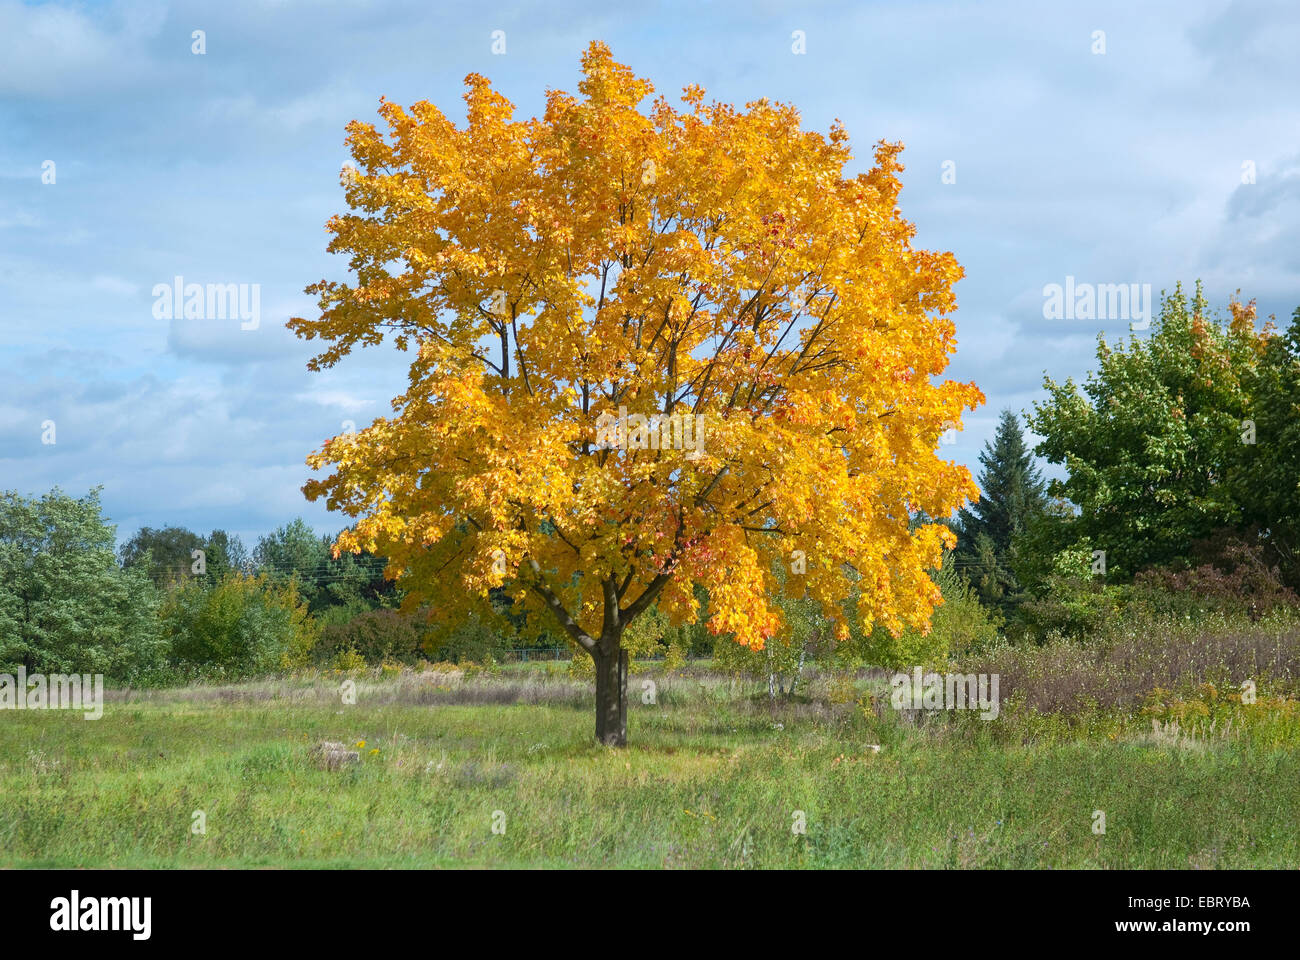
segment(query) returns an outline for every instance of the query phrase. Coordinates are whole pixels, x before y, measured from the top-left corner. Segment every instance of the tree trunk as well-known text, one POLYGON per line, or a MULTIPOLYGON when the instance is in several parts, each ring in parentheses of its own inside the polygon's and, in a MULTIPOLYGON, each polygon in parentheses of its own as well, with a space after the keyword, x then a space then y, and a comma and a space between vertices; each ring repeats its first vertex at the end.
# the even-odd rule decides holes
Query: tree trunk
POLYGON ((625 747, 627 742, 626 714, 627 710, 627 694, 626 690, 628 666, 627 651, 621 648, 621 638, 602 637, 593 656, 596 676, 596 738, 599 743, 609 746, 625 747))
POLYGON ((794 694, 797 683, 801 676, 804 665, 807 652, 807 642, 805 641, 801 649, 798 663, 788 689, 785 692, 787 699, 792 698, 794 694))

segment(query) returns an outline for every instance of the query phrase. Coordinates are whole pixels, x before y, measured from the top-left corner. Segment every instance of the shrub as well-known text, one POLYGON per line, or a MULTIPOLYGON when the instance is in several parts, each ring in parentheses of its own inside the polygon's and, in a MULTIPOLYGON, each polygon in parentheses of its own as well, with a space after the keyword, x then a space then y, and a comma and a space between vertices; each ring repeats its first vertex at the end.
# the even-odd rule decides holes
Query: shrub
POLYGON ((172 590, 162 610, 164 634, 170 642, 172 664, 183 669, 196 667, 202 673, 224 677, 249 676, 306 665, 317 640, 317 627, 310 618, 293 581, 274 585, 264 576, 253 577, 240 573, 227 573, 214 586, 194 579, 172 590))
POLYGON ((379 664, 388 661, 413 664, 422 656, 421 635, 413 616, 388 609, 376 609, 359 614, 343 624, 328 625, 322 630, 321 646, 323 653, 332 654, 348 650, 355 651, 369 664, 379 664))
POLYGON ((1151 569, 1138 574, 1130 593, 1132 603, 1156 612, 1196 617, 1213 612, 1259 619, 1280 608, 1293 609, 1300 606, 1300 598, 1283 583, 1281 571, 1277 566, 1269 566, 1263 559, 1263 545, 1248 545, 1238 539, 1231 539, 1217 547, 1209 561, 1193 568, 1180 570, 1164 568, 1151 569))
POLYGON ((1075 713, 1095 707, 1137 709, 1156 688, 1193 697, 1202 683, 1213 683, 1221 690, 1238 689, 1243 681, 1254 680, 1261 691, 1294 695, 1300 690, 1300 629, 1280 621, 1234 624, 1217 617, 1198 623, 1174 618, 1146 623, 1122 621, 1107 628, 1100 636, 1086 643, 1057 639, 1040 646, 1008 646, 960 660, 959 672, 999 674, 1001 700, 1014 699, 1037 711, 1075 713))
POLYGON ((990 649, 1000 641, 998 616, 980 603, 971 585, 951 565, 944 565, 933 577, 944 599, 932 615, 928 632, 909 627, 896 637, 878 625, 864 637, 855 626, 851 641, 839 650, 839 660, 892 668, 939 664, 951 655, 990 649))
POLYGON ((935 649, 951 655, 960 655, 979 652, 993 648, 1001 641, 1000 618, 981 603, 975 589, 952 568, 944 567, 935 578, 945 601, 933 614, 931 629, 935 649))
POLYGON ((1103 635, 1120 624, 1159 624, 1174 618, 1202 623, 1217 618, 1243 622, 1300 609, 1300 598, 1284 584, 1279 569, 1263 561, 1263 547, 1231 538, 1216 540, 1204 563, 1192 568, 1153 568, 1140 572, 1129 585, 1110 585, 1088 575, 1090 553, 1085 546, 1057 554, 1053 569, 1036 596, 1021 607, 1008 631, 1013 638, 1028 638, 1040 643, 1062 638, 1076 641, 1103 635))
POLYGON ((365 658, 354 649, 346 648, 336 652, 330 662, 330 666, 335 670, 346 673, 354 673, 364 670, 366 666, 365 658))
POLYGON ((460 625, 449 631, 437 634, 435 640, 425 642, 423 648, 427 654, 452 662, 472 661, 481 662, 498 659, 505 654, 508 645, 501 634, 505 624, 503 620, 497 619, 498 626, 488 622, 477 613, 470 613, 460 625))
POLYGON ((1040 643, 1059 638, 1076 640, 1097 634, 1121 616, 1124 594, 1120 588, 1108 585, 1091 575, 1092 552, 1088 545, 1062 551, 1054 557, 1050 573, 1033 598, 1022 604, 1008 630, 1009 635, 1018 639, 1027 638, 1040 643))

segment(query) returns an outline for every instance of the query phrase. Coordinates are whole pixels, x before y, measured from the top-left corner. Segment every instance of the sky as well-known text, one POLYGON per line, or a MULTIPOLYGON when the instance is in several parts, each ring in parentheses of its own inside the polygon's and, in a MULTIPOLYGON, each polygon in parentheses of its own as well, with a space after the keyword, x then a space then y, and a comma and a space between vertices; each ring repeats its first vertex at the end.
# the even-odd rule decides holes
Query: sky
POLYGON ((350 421, 364 427, 404 390, 406 365, 392 347, 357 352, 331 371, 308 373, 312 346, 283 329, 288 317, 317 315, 306 284, 347 278, 346 260, 325 253, 327 218, 345 210, 339 179, 348 120, 375 119, 381 96, 406 105, 426 98, 460 121, 465 75, 482 73, 528 117, 541 113, 546 89, 576 90, 581 52, 594 39, 672 98, 690 82, 736 105, 764 97, 798 105, 805 127, 825 132, 839 117, 856 148, 849 175, 867 169, 876 140, 904 142, 901 211, 916 227, 918 248, 953 251, 962 266, 951 377, 978 383, 987 398, 942 453, 973 467, 1003 408, 1022 412, 1043 398, 1043 376, 1082 378, 1093 364, 1097 335, 1128 335, 1128 318, 1049 319, 1043 288, 1053 283, 1150 284, 1153 294, 1200 280, 1219 311, 1237 289, 1285 326, 1300 296, 1300 4, 1185 0, 1173 3, 648 3, 221 2, 0 3, 0 488, 35 496, 56 486, 77 496, 96 486, 121 541, 144 525, 230 530, 248 543, 297 516, 331 534, 348 522, 302 497, 307 455, 350 421), (153 289, 180 276, 188 283, 258 285, 261 320, 160 318, 153 289))

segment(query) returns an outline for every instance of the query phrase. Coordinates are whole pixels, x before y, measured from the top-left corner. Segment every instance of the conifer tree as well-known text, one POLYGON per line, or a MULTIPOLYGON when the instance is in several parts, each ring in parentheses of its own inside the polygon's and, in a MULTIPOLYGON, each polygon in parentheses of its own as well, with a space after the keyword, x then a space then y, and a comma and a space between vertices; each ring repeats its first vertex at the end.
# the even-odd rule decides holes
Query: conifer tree
POLYGON ((1029 520, 1046 509, 1047 497, 1040 471, 1034 466, 1032 453, 1024 440, 1019 419, 1010 409, 1004 409, 994 439, 987 443, 979 458, 982 469, 977 481, 981 491, 979 501, 959 511, 955 526, 959 540, 955 559, 958 567, 970 582, 984 604, 1008 609, 1018 601, 1020 590, 1010 566, 1010 554, 1015 537, 1024 531, 1029 520))

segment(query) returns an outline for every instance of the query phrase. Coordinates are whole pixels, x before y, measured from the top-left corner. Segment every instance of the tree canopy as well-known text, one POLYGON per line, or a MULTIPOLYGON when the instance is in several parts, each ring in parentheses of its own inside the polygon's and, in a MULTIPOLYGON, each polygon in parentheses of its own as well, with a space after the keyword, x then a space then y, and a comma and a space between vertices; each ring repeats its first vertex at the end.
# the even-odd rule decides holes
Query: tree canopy
MULTIPOLYGON (((1254 305, 1232 301, 1227 319, 1212 317, 1199 286, 1190 298, 1180 287, 1165 297, 1149 337, 1111 345, 1101 335, 1097 350, 1098 367, 1081 386, 1045 379, 1048 399, 1036 405, 1029 424, 1043 439, 1037 453, 1067 468, 1068 477, 1050 484, 1050 492, 1078 507, 1077 515, 1057 517, 1058 547, 1083 542, 1105 552, 1107 576, 1126 578, 1149 566, 1189 563, 1192 545, 1221 529, 1239 527, 1246 518, 1240 478, 1258 434, 1252 415, 1251 387, 1274 333, 1270 327, 1256 330, 1254 305)), ((1268 456, 1277 458, 1285 424, 1277 422, 1268 456)))
POLYGON ((158 601, 143 569, 122 570, 114 556, 115 527, 103 520, 98 488, 77 499, 56 489, 38 498, 26 498, 14 492, 0 493, 0 672, 11 672, 16 666, 47 673, 102 673, 127 680, 154 661, 162 648, 156 616, 158 601))

